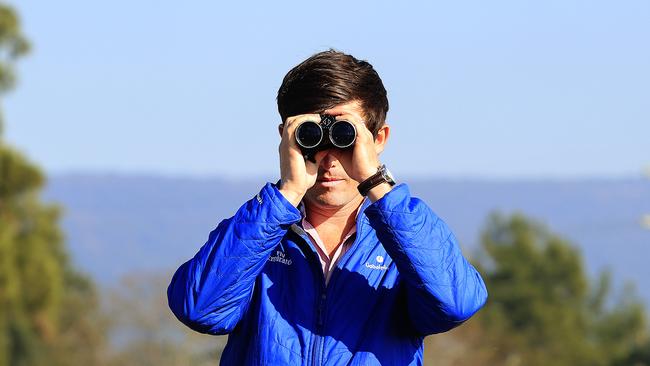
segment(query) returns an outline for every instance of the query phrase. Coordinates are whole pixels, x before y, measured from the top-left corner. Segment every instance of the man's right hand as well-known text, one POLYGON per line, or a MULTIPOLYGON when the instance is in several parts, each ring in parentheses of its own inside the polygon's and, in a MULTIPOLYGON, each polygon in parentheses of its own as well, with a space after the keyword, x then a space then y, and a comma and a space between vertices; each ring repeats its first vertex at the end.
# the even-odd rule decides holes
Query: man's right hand
POLYGON ((318 173, 318 166, 326 151, 319 151, 315 156, 316 163, 304 159, 299 146, 295 139, 295 133, 296 129, 302 122, 310 120, 316 122, 320 122, 320 115, 316 114, 305 114, 297 116, 289 117, 284 123, 278 126, 281 136, 281 141, 279 147, 281 178, 279 190, 287 200, 297 207, 308 189, 315 184, 318 173))

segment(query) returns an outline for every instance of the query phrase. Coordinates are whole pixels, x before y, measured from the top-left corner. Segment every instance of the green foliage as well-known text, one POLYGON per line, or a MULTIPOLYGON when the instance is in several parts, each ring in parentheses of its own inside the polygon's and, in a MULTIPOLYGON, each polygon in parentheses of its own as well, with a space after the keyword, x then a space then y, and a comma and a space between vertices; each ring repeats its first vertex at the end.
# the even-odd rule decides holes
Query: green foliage
POLYGON ((103 338, 89 317, 97 307, 93 285, 90 281, 73 270, 66 255, 62 234, 58 225, 60 211, 56 206, 41 203, 38 194, 44 182, 41 172, 17 152, 5 145, 0 146, 0 365, 69 365, 89 363, 72 363, 69 354, 62 355, 61 349, 82 347, 89 355, 100 345, 103 338), (57 354, 61 356, 61 363, 57 363, 57 354))
POLYGON ((32 364, 21 356, 41 354, 45 341, 53 336, 53 332, 56 327, 56 315, 58 311, 63 290, 61 271, 64 258, 60 245, 61 235, 54 224, 58 218, 58 210, 54 207, 39 204, 34 190, 40 183, 34 168, 8 147, 2 146, 0 150, 0 168, 2 172, 2 188, 0 195, 0 256, 2 263, 0 267, 0 336, 4 340, 0 355, 5 356, 6 364, 32 364))
MULTIPOLYGON (((0 2, 0 95, 11 89, 15 83, 15 75, 13 65, 16 60, 28 53, 30 46, 25 36, 22 34, 18 17, 12 8, 0 2)), ((2 119, 0 116, 0 137, 1 139, 3 128, 2 119)), ((2 143, 0 138, 0 144, 2 143)))
POLYGON ((604 272, 592 283, 586 275, 580 253, 570 242, 551 232, 544 226, 517 213, 508 217, 495 213, 490 216, 481 237, 481 251, 476 264, 488 287, 489 297, 486 307, 465 324, 449 333, 428 337, 425 349, 426 364, 445 365, 615 365, 650 365, 650 343, 643 306, 629 286, 617 297, 612 296, 610 272, 604 272))
POLYGON ((12 88, 14 84, 14 74, 12 65, 14 61, 24 55, 29 51, 30 47, 29 43, 21 31, 19 19, 13 9, 4 4, 0 3, 0 93, 8 90, 12 88))
POLYGON ((634 347, 629 353, 622 356, 612 364, 615 366, 650 366, 650 340, 634 347))
MULTIPOLYGON (((92 316, 97 308, 94 289, 91 282, 72 268, 66 255, 62 234, 58 225, 60 210, 56 206, 42 203, 38 195, 45 182, 44 176, 38 168, 0 139, 0 366, 63 365, 77 365, 97 364, 94 357, 102 342, 102 334, 92 316), (73 349, 81 349, 84 356, 74 357, 73 349)), ((14 84, 13 62, 28 51, 28 43, 21 33, 17 16, 9 6, 0 4, 0 92, 5 92, 14 84)))
POLYGON ((611 278, 607 272, 603 274, 595 286, 591 286, 585 272, 580 253, 566 240, 548 231, 545 227, 518 214, 506 218, 493 213, 482 236, 483 253, 479 268, 485 279, 490 295, 490 300, 481 317, 482 324, 487 331, 486 339, 495 349, 492 362, 502 364, 543 365, 609 365, 628 354, 646 335, 646 326, 643 306, 635 297, 632 291, 627 291, 614 305, 608 308, 611 278))

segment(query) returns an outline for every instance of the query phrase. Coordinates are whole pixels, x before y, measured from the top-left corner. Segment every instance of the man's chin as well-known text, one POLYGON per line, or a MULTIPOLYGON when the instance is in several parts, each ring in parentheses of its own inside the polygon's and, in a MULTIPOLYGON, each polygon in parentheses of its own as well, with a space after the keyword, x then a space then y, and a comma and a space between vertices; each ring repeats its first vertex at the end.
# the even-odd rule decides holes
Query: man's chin
POLYGON ((306 199, 311 203, 313 203, 324 206, 338 206, 338 203, 341 199, 340 195, 338 195, 332 192, 327 191, 323 192, 313 192, 316 193, 311 195, 306 199))
POLYGON ((340 207, 346 205, 350 200, 354 199, 354 193, 349 193, 342 189, 325 188, 314 186, 309 190, 305 196, 305 198, 309 203, 327 207, 340 207))

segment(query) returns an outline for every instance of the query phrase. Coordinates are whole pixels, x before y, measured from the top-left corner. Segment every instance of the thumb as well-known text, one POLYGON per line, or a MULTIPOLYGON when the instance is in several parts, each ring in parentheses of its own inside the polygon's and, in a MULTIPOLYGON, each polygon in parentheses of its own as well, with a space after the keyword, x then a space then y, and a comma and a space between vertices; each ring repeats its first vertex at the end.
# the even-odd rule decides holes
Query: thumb
POLYGON ((326 156, 327 152, 328 151, 324 150, 316 153, 314 156, 315 163, 308 160, 305 161, 306 166, 308 174, 313 174, 311 175, 317 174, 318 170, 318 166, 319 166, 323 158, 326 156))
POLYGON ((317 152, 314 156, 316 163, 313 163, 317 166, 315 167, 318 167, 323 159, 327 154, 328 153, 327 150, 324 150, 317 152))

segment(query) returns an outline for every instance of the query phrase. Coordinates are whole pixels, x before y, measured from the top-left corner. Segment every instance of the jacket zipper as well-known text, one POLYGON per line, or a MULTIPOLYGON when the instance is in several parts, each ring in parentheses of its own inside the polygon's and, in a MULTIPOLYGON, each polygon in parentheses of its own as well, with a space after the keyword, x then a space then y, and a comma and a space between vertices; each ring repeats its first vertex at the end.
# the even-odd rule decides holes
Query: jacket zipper
POLYGON ((325 279, 318 254, 311 249, 309 237, 308 237, 296 232, 297 236, 301 238, 308 249, 306 255, 314 257, 310 260, 313 269, 316 273, 316 288, 318 288, 316 309, 317 309, 315 329, 311 349, 312 361, 312 365, 317 366, 320 352, 322 336, 320 334, 324 326, 324 321, 325 301, 327 301, 325 279))
POLYGON ((314 336, 314 343, 312 357, 312 365, 316 366, 317 365, 322 364, 322 360, 320 360, 324 339, 324 337, 320 335, 324 328, 324 316, 326 297, 326 293, 323 291, 321 294, 319 301, 319 305, 317 319, 317 331, 314 336))
MULTIPOLYGON (((338 269, 351 254, 351 250, 349 250, 340 258, 328 283, 326 284, 320 260, 317 253, 312 250, 309 244, 311 241, 309 237, 296 233, 305 243, 309 249, 310 255, 315 256, 316 261, 312 260, 317 265, 315 269, 318 274, 317 276, 316 285, 319 290, 317 307, 316 326, 316 330, 312 344, 312 365, 317 366, 322 363, 321 357, 322 349, 324 342, 324 337, 320 335, 325 327, 325 310, 328 292, 330 287, 339 271, 338 269)), ((350 249, 354 247, 360 239, 360 235, 361 222, 357 220, 355 239, 353 244, 350 249)))

